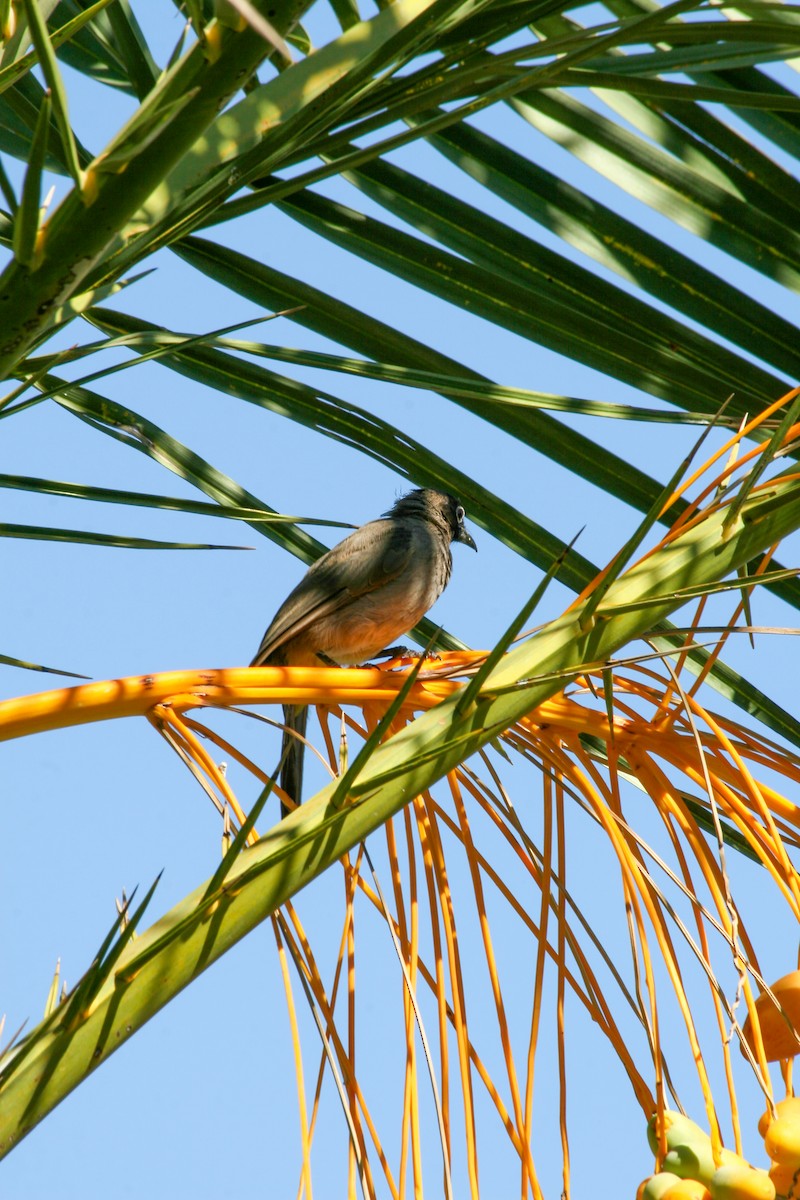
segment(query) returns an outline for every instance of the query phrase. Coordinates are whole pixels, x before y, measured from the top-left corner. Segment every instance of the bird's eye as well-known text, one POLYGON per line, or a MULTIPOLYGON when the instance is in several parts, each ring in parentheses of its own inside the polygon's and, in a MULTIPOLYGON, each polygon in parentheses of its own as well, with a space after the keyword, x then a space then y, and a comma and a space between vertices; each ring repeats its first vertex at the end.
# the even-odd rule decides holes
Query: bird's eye
POLYGON ((463 524, 465 516, 465 511, 463 507, 459 505, 456 509, 456 518, 459 525, 463 524))

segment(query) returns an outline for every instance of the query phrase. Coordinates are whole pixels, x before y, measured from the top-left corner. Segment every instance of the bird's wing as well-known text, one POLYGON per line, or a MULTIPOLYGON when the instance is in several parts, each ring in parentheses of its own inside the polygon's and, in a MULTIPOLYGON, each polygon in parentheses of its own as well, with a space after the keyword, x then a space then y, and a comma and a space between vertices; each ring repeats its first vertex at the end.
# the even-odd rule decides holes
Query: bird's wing
POLYGON ((370 593, 396 579, 409 564, 413 555, 414 523, 380 519, 362 526, 315 562, 275 615, 251 664, 261 665, 286 642, 303 632, 316 621, 333 615, 361 596, 370 593))

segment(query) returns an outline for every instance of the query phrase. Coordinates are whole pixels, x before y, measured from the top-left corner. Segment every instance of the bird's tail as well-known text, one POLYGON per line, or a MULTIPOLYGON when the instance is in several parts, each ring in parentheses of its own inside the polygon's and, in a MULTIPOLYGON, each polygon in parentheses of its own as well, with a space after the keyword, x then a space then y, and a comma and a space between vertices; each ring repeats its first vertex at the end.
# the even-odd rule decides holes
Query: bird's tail
MULTIPOLYGON (((301 739, 305 738, 308 716, 308 706, 284 705, 283 712, 286 729, 283 735, 282 754, 284 755, 280 778, 281 787, 296 804, 300 804, 302 800, 302 785, 305 744, 301 739)), ((282 802, 281 809, 282 817, 287 815, 291 810, 282 802)))

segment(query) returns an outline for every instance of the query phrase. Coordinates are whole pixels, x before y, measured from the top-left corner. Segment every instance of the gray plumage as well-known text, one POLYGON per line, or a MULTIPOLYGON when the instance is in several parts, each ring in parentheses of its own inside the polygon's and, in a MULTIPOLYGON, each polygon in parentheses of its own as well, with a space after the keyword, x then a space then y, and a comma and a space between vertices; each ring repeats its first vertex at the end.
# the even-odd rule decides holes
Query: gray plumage
MULTIPOLYGON (((464 509, 451 495, 432 489, 420 489, 402 496, 383 517, 363 525, 322 556, 312 566, 282 604, 268 628, 251 665, 309 666, 332 662, 342 665, 363 664, 409 631, 431 607, 447 585, 452 569, 451 542, 458 541, 477 549, 464 524, 464 509)), ((281 776, 282 788, 299 803, 302 778, 302 741, 288 732, 283 739, 287 754, 281 776)), ((305 736, 307 708, 283 707, 287 728, 305 736)))

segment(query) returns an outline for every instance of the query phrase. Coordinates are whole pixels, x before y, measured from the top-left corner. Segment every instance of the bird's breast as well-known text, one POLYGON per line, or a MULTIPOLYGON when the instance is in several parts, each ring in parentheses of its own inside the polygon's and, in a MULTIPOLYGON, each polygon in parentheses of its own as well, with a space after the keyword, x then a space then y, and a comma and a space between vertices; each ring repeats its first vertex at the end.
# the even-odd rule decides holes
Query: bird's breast
POLYGON ((356 597, 329 617, 314 623, 313 633, 315 649, 341 665, 355 665, 365 662, 410 631, 425 614, 443 591, 449 575, 450 554, 448 548, 446 556, 433 556, 431 561, 414 564, 395 579, 369 593, 356 597))

